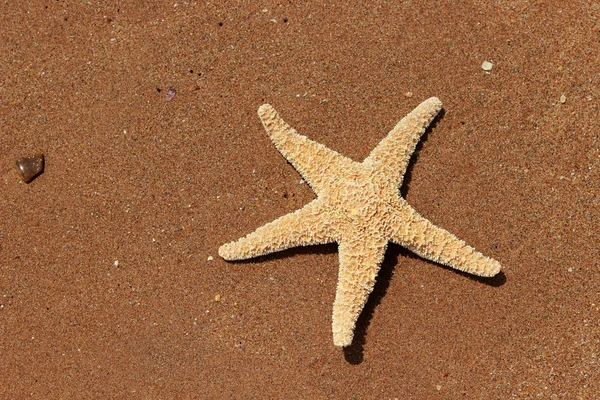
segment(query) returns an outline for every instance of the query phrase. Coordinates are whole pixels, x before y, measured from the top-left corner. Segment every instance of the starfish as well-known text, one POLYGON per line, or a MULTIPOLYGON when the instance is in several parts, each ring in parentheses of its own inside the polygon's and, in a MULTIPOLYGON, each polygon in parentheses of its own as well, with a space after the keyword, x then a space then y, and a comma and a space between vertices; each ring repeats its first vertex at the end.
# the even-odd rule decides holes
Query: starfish
POLYGON ((399 122, 362 163, 355 162, 326 147, 299 134, 283 120, 271 105, 265 104, 259 108, 258 114, 268 135, 279 151, 295 168, 318 196, 299 210, 278 218, 235 242, 225 244, 219 248, 219 255, 226 260, 242 260, 275 252, 294 247, 338 242, 339 273, 332 318, 333 345, 344 347, 352 343, 356 322, 373 288, 389 241, 400 245, 424 258, 476 276, 492 277, 500 271, 500 262, 481 254, 446 230, 436 226, 422 216, 401 197, 399 190, 411 156, 421 136, 442 107, 441 101, 433 96, 422 103, 399 122))

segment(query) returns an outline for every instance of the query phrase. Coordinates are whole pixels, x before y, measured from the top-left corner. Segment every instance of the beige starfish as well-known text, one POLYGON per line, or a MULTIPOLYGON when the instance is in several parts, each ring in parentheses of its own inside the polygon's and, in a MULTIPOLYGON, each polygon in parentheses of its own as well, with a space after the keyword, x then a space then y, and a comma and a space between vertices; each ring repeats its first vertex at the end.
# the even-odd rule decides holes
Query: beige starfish
POLYGON ((410 158, 421 136, 442 107, 440 100, 434 97, 425 101, 399 122, 362 163, 355 162, 299 134, 282 119, 271 105, 265 104, 259 108, 258 113, 269 136, 279 151, 299 172, 318 197, 300 209, 263 226, 245 237, 220 247, 219 255, 227 260, 242 260, 294 247, 337 242, 339 251, 339 275, 332 320, 333 341, 336 346, 348 346, 352 342, 356 322, 372 290, 389 241, 398 244, 427 259, 471 274, 488 277, 496 275, 501 267, 498 261, 486 257, 447 231, 434 225, 415 211, 400 195, 399 190, 410 158))

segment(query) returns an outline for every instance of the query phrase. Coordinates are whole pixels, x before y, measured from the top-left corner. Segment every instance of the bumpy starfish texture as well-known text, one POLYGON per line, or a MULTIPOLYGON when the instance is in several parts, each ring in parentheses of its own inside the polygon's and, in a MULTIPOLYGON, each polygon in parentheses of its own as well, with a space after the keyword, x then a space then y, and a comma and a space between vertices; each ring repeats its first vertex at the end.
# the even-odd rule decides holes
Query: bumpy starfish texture
POLYGON ((282 119, 272 106, 265 104, 257 111, 268 134, 278 150, 298 171, 318 197, 299 210, 283 216, 236 241, 219 247, 219 255, 227 260, 242 260, 294 247, 338 242, 339 254, 339 277, 333 309, 332 326, 334 345, 343 347, 351 344, 357 320, 373 288, 388 242, 396 243, 429 260, 475 275, 489 277, 496 275, 501 267, 498 261, 484 256, 449 232, 434 225, 415 211, 400 195, 399 190, 411 156, 421 136, 442 107, 440 100, 434 97, 425 101, 399 122, 362 163, 355 162, 299 134, 282 119))

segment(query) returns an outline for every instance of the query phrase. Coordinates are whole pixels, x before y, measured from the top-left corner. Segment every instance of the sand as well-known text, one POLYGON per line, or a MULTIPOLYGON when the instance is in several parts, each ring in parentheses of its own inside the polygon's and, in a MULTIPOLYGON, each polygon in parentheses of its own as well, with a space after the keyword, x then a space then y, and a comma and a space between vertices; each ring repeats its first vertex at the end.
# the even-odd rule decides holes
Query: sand
POLYGON ((170 2, 23 1, 0 5, 0 397, 9 399, 98 398, 331 398, 424 399, 593 398, 600 389, 600 135, 598 129, 600 90, 600 8, 596 3, 530 2, 372 2, 367 6, 318 1, 307 4, 170 2), (420 144, 401 192, 421 214, 502 263, 503 272, 495 279, 476 279, 422 259, 396 245, 389 246, 376 287, 359 321, 354 344, 344 351, 332 346, 331 313, 337 278, 337 246, 304 247, 245 262, 229 263, 217 256, 218 247, 310 202, 314 194, 268 140, 255 111, 268 101, 302 134, 360 162, 402 117, 431 95, 442 99, 445 111, 420 144), (15 160, 39 153, 45 156, 45 172, 26 185, 20 177, 15 160), (481 67, 485 60, 494 65, 488 72, 481 67))

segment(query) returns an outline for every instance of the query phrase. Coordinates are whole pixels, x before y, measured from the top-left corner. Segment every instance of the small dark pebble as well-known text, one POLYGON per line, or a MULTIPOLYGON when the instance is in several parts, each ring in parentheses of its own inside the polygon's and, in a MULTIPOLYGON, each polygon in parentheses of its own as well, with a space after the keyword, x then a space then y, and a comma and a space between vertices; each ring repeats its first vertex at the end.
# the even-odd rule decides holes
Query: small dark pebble
POLYGON ((21 174, 23 180, 27 183, 31 182, 34 178, 42 173, 44 169, 44 154, 38 154, 36 155, 30 156, 19 159, 16 163, 18 167, 21 174))

